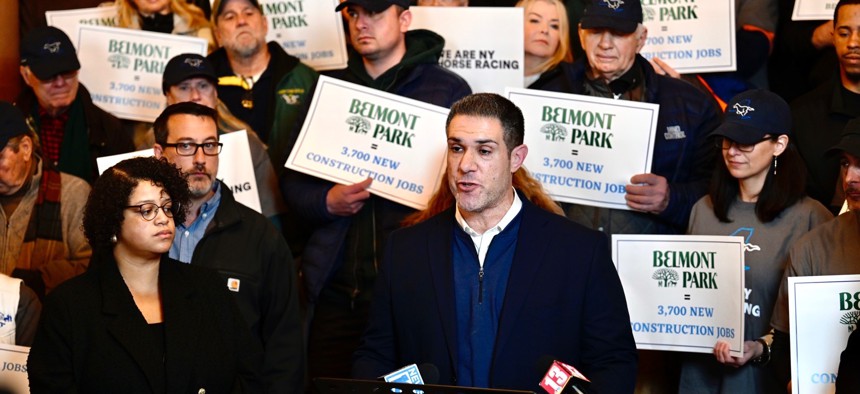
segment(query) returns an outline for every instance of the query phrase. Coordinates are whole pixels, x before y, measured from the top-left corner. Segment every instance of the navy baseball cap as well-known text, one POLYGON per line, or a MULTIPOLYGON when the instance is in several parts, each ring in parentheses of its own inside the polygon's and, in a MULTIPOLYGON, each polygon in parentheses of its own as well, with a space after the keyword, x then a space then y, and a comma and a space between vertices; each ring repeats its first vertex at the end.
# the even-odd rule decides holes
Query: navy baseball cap
POLYGON ((732 98, 728 103, 722 124, 713 131, 709 136, 722 136, 744 145, 754 144, 761 141, 767 135, 775 136, 780 135, 791 135, 791 114, 789 106, 781 97, 767 90, 761 89, 753 89, 741 93, 732 98))
POLYGON ((640 0, 592 0, 585 8, 582 16, 580 20, 580 26, 585 29, 602 28, 607 28, 626 34, 633 33, 636 29, 638 24, 642 23, 643 19, 643 14, 640 0))
MULTIPOLYGON (((212 21, 213 25, 218 16, 220 16, 223 11, 224 6, 231 0, 215 0, 212 6, 212 21)), ((258 9, 262 12, 262 8, 257 0, 246 0, 254 7, 258 9)))
POLYGON ((10 139, 21 135, 25 135, 29 133, 29 129, 26 124, 24 116, 20 110, 10 103, 4 101, 0 101, 0 151, 4 148, 10 139))
POLYGON ((63 31, 51 26, 34 28, 22 38, 20 49, 21 53, 21 65, 29 67, 36 77, 42 80, 46 80, 59 74, 81 69, 74 47, 69 38, 63 31))
POLYGON ((377 13, 385 10, 394 5, 398 5, 405 9, 409 8, 410 4, 410 0, 346 0, 338 5, 334 11, 340 11, 344 8, 351 5, 357 5, 362 7, 369 11, 377 13))
POLYGON ((829 155, 836 154, 840 152, 845 152, 854 156, 860 158, 860 118, 855 118, 847 123, 842 132, 839 142, 834 146, 828 150, 827 154, 829 155))
POLYGON ((163 93, 166 95, 170 87, 178 84, 192 77, 202 77, 216 83, 218 79, 213 66, 206 58, 198 54, 185 53, 175 56, 169 61, 165 67, 162 80, 163 93))

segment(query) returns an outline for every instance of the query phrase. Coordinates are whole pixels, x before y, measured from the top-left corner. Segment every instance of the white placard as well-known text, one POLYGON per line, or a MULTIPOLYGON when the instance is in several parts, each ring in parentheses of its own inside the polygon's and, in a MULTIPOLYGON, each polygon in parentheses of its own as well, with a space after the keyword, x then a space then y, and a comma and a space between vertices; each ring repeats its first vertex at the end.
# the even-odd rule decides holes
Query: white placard
MULTIPOLYGON (((256 211, 261 213, 261 207, 254 169, 248 142, 247 133, 243 130, 219 135, 219 141, 224 144, 219 157, 219 168, 216 177, 224 182, 230 189, 234 196, 235 200, 256 211)), ((121 161, 136 157, 149 157, 154 155, 152 148, 123 154, 96 158, 99 174, 121 161)))
POLYGON ((646 44, 640 52, 645 58, 659 57, 680 73, 693 73, 735 71, 737 67, 735 50, 736 34, 735 0, 720 0, 699 2, 687 1, 675 1, 667 2, 652 0, 642 0, 643 16, 643 23, 648 30, 646 44))
POLYGON ((410 29, 427 29, 444 37, 445 43, 442 55, 439 59, 440 65, 458 74, 467 81, 473 92, 491 92, 503 94, 506 87, 522 88, 524 84, 523 9, 519 7, 492 8, 488 7, 469 8, 463 7, 410 7, 413 17, 410 29))
POLYGON ((791 343, 792 394, 814 394, 834 393, 837 374, 841 353, 845 348, 850 333, 857 327, 860 314, 860 275, 831 275, 827 276, 788 277, 789 312, 791 343))
MULTIPOLYGON (((92 8, 87 8, 57 11, 45 11, 46 18, 48 26, 53 26, 63 31, 71 38, 78 36, 78 25, 112 26, 116 26, 116 20, 117 12, 116 7, 94 7, 92 8)), ((79 45, 73 39, 73 45, 79 45)))
POLYGON ((525 122, 525 142, 530 150, 525 162, 526 167, 540 181, 554 200, 592 206, 630 210, 625 201, 626 187, 632 175, 650 172, 659 105, 655 104, 525 89, 508 89, 505 95, 523 111, 525 122))
POLYGON ((89 91, 95 104, 118 117, 147 122, 153 122, 165 107, 165 100, 162 88, 163 69, 171 58, 184 53, 195 53, 205 56, 208 44, 205 39, 200 38, 142 31, 130 29, 96 26, 80 25, 76 40, 81 67, 79 78, 89 91))
POLYGON ((445 123, 449 109, 327 77, 321 75, 308 114, 297 141, 285 165, 290 169, 341 184, 354 184, 369 177, 375 179, 368 190, 374 194, 416 209, 424 209, 438 186, 444 171, 446 151, 445 123))
POLYGON ((634 338, 638 349, 662 350, 711 354, 718 339, 730 343, 730 355, 742 357, 744 337, 744 237, 735 236, 665 235, 616 235, 612 235, 612 254, 626 296, 634 338))
POLYGON ((29 385, 28 376, 26 368, 30 347, 16 346, 14 345, 0 344, 0 390, 7 390, 12 393, 17 394, 25 394, 29 393, 29 385))
POLYGON ((341 13, 334 11, 340 0, 260 0, 260 4, 267 19, 268 27, 267 41, 274 41, 281 45, 289 54, 297 57, 304 63, 317 70, 328 70, 345 68, 348 60, 346 46, 346 40, 342 23, 341 13))
POLYGON ((809 20, 818 20, 825 21, 833 19, 834 13, 838 0, 796 0, 794 6, 792 16, 792 20, 796 21, 809 20))

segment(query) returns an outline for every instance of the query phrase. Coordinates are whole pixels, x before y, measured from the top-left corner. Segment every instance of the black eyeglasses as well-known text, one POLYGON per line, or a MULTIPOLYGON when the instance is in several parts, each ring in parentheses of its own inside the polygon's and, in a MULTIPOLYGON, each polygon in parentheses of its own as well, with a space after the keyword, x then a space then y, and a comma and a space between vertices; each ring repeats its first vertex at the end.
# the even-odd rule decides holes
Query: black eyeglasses
POLYGON ((760 140, 751 144, 741 144, 726 137, 715 139, 715 145, 723 150, 729 150, 733 144, 738 151, 747 153, 752 152, 759 143, 774 139, 770 136, 766 136, 760 140))
POLYGON ((146 203, 138 205, 126 206, 126 210, 127 209, 137 208, 140 214, 144 220, 148 221, 152 221, 157 216, 159 208, 168 218, 173 218, 174 214, 174 207, 172 201, 168 201, 160 206, 154 203, 146 203))
POLYGON ((172 147, 176 149, 177 154, 184 156, 192 156, 196 155, 198 149, 202 147, 204 155, 211 156, 217 156, 222 149, 224 143, 212 142, 205 142, 200 144, 189 142, 181 142, 179 143, 166 143, 162 145, 165 147, 172 147))

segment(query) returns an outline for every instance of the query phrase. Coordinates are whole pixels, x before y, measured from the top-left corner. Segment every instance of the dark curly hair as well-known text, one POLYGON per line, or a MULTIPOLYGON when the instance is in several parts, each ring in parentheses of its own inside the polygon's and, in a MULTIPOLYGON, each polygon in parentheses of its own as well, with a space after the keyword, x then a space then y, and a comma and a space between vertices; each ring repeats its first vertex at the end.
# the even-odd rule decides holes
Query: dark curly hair
POLYGON ((125 160, 106 170, 95 182, 87 201, 84 212, 83 225, 85 234, 94 250, 113 249, 111 237, 120 233, 124 211, 129 203, 129 197, 140 181, 149 181, 163 188, 172 200, 174 208, 174 223, 184 223, 190 199, 190 194, 186 178, 180 170, 163 158, 159 159, 152 157, 139 157, 125 160))

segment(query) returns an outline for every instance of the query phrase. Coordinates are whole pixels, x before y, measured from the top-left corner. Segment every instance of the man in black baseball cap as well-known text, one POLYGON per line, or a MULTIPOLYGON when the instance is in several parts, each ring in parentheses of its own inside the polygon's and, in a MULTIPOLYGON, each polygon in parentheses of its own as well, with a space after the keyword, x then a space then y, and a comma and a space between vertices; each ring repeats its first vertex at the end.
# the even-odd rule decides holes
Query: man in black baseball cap
MULTIPOLYGON (((247 131, 249 144, 261 205, 261 213, 268 218, 273 218, 286 212, 286 207, 278 185, 278 178, 268 155, 266 146, 250 126, 232 114, 225 104, 219 100, 216 85, 218 80, 211 63, 200 54, 179 54, 168 62, 163 73, 162 86, 167 105, 190 101, 215 109, 218 115, 217 125, 218 135, 243 130, 247 131)), ((155 144, 154 134, 150 129, 144 142, 138 149, 150 148, 155 144)))
MULTIPOLYGON (((376 266, 383 248, 382 242, 412 210, 389 200, 371 196, 366 190, 371 182, 370 178, 352 185, 334 184, 288 170, 281 186, 290 209, 304 214, 302 228, 314 229, 303 253, 304 275, 309 301, 316 309, 309 333, 309 377, 350 377, 352 354, 358 346, 368 313, 376 272, 376 266), (315 196, 325 196, 323 210, 315 196), (371 238, 365 234, 378 234, 371 238), (367 273, 356 276, 355 272, 367 273)), ((409 0, 348 0, 336 5, 334 12, 344 11, 349 31, 349 60, 345 69, 333 71, 329 75, 338 79, 446 108, 472 92, 463 78, 439 66, 437 62, 444 47, 444 39, 432 31, 421 29, 409 30, 412 19, 409 0)))
POLYGON ((134 147, 130 137, 123 129, 119 119, 94 105, 90 94, 79 81, 78 76, 81 66, 69 37, 59 29, 52 27, 40 27, 32 30, 22 38, 20 73, 27 86, 15 101, 39 136, 44 159, 61 171, 74 175, 88 181, 93 181, 97 175, 96 157, 119 154, 132 151, 134 147))
POLYGON ((855 118, 847 123, 841 135, 839 142, 828 151, 828 154, 840 157, 840 179, 842 179, 842 187, 849 210, 860 209, 860 118, 855 118))
POLYGON ((65 280, 85 271, 91 254, 91 249, 80 226, 84 207, 90 188, 83 180, 58 171, 43 161, 38 154, 37 143, 20 110, 9 103, 0 101, 0 167, 4 169, 0 173, 0 238, 5 239, 0 256, 0 273, 21 279, 41 297, 65 280))
POLYGON ((397 5, 404 9, 408 9, 410 5, 410 0, 347 0, 340 3, 335 10, 339 11, 349 6, 360 6, 369 11, 376 13, 384 11, 393 5, 397 5))

